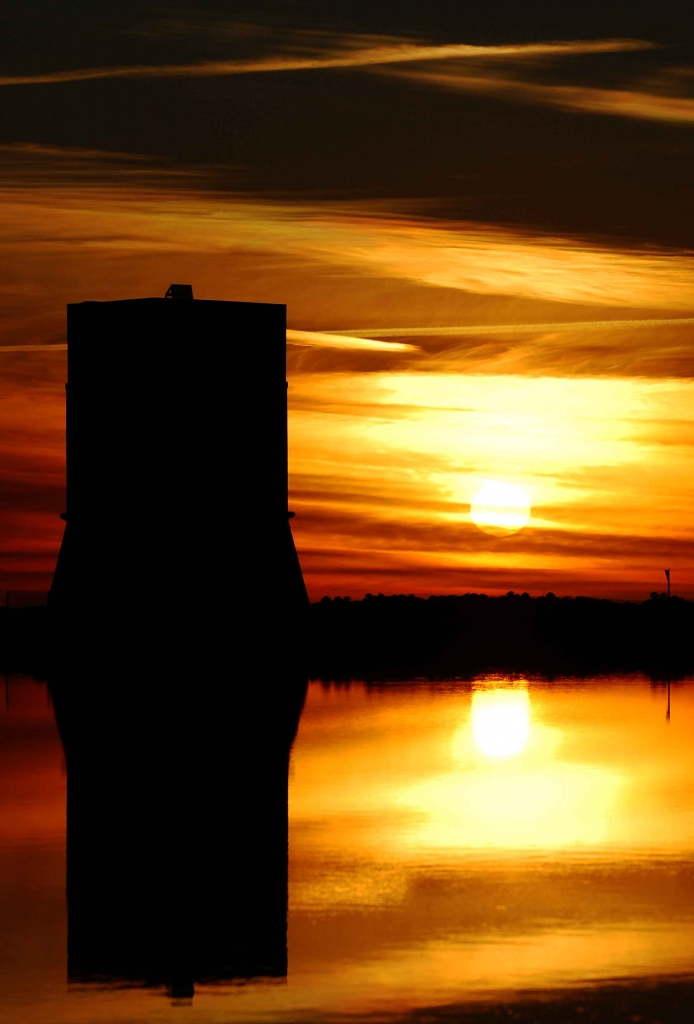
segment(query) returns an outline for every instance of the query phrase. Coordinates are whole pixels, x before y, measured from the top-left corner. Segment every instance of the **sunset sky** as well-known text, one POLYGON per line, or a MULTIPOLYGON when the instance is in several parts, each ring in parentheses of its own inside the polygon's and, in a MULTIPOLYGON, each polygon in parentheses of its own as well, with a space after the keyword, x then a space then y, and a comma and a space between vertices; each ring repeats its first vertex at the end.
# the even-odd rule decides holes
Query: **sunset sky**
MULTIPOLYGON (((548 591, 642 599, 665 587, 664 568, 672 568, 673 593, 694 597, 694 206, 694 35, 690 18, 668 3, 408 3, 401 0, 146 4, 140 0, 99 3, 28 1, 3 7, 0 24, 0 590, 46 590, 50 581, 64 524, 65 303, 162 295, 172 281, 192 283, 197 298, 287 302, 291 506, 295 537, 312 599, 327 594, 548 591), (469 516, 473 496, 492 482, 518 487, 532 507, 528 524, 508 537, 482 532, 469 516)), ((217 354, 234 401, 233 350, 217 354)), ((219 472, 242 491, 232 451, 219 472)))

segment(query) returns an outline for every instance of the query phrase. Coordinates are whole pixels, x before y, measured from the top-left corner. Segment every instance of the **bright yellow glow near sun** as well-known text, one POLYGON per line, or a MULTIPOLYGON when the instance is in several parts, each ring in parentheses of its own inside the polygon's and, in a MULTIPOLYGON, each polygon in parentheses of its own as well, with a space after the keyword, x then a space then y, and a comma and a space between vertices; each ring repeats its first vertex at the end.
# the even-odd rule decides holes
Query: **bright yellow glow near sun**
POLYGON ((520 487, 499 482, 492 482, 481 488, 475 495, 471 504, 470 515, 472 520, 479 529, 491 535, 504 536, 514 534, 527 525, 530 517, 530 504, 527 493, 520 487))
POLYGON ((473 737, 477 746, 484 754, 498 758, 508 758, 521 752, 527 744, 530 731, 530 703, 528 694, 525 690, 505 689, 473 692, 471 713, 473 737))

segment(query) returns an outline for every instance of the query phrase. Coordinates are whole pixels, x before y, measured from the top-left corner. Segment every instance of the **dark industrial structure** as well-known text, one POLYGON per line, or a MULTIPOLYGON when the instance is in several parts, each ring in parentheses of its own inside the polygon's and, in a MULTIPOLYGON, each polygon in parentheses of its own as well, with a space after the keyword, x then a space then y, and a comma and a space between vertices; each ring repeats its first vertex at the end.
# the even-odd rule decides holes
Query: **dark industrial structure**
MULTIPOLYGON (((206 301, 174 297, 186 286, 172 286, 173 298, 75 304, 68 307, 67 448, 67 526, 51 597, 70 609, 72 624, 77 630, 86 616, 94 640, 148 651, 157 632, 203 609, 202 619, 175 636, 202 645, 212 610, 237 606, 237 613, 250 615, 250 608, 273 601, 275 612, 282 617, 303 591, 287 520, 287 422, 285 352, 286 307, 278 305, 206 301)), ((82 656, 84 635, 69 654, 82 656)))
POLYGON ((172 285, 166 297, 68 306, 67 463, 66 529, 50 597, 53 638, 52 691, 66 754, 68 777, 68 968, 71 979, 168 984, 175 995, 191 994, 194 983, 286 973, 287 764, 306 689, 303 652, 307 597, 289 525, 287 501, 287 425, 284 305, 194 300, 190 286, 172 285))

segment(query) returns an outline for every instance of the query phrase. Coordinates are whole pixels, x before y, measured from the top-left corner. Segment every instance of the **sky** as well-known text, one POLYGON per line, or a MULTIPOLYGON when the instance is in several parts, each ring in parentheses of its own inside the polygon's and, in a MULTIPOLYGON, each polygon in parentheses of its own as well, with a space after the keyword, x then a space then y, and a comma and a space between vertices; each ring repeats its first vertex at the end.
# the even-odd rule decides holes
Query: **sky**
MULTIPOLYGON (((691 183, 694 177, 694 38, 692 16, 672 3, 408 3, 401 0, 153 4, 28 1, 0 6, 0 590, 46 590, 61 538, 64 485, 65 304, 163 294, 171 281, 190 282, 197 298, 286 302, 288 309, 289 450, 292 526, 311 597, 373 593, 551 592, 642 599, 665 586, 664 568, 672 568, 673 593, 694 597, 694 294, 691 183), (470 517, 471 502, 489 484, 518 488, 531 507, 528 524, 511 534, 486 533, 470 517)), ((238 487, 232 451, 222 471, 238 487)), ((233 359, 220 365, 233 390, 233 359)))

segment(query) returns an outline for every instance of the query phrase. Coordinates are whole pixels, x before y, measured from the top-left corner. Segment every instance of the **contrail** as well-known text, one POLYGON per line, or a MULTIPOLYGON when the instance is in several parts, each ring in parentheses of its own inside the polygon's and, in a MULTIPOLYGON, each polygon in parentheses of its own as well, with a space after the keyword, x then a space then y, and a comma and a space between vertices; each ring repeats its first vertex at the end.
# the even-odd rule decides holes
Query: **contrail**
POLYGON ((211 77, 268 72, 281 72, 375 66, 420 61, 429 61, 462 58, 479 59, 513 57, 518 58, 551 55, 565 55, 636 51, 654 48, 656 44, 647 41, 628 39, 610 39, 605 40, 481 46, 461 43, 455 44, 429 45, 407 42, 395 42, 390 45, 343 49, 311 57, 295 56, 272 56, 254 60, 223 60, 181 64, 96 67, 23 75, 0 75, 0 86, 64 83, 104 79, 195 77, 211 77))
POLYGON ((414 337, 522 333, 550 332, 565 331, 652 328, 662 326, 679 326, 694 325, 694 318, 669 318, 658 319, 613 320, 495 325, 470 325, 458 326, 355 329, 322 332, 327 335, 339 334, 356 338, 414 337))

